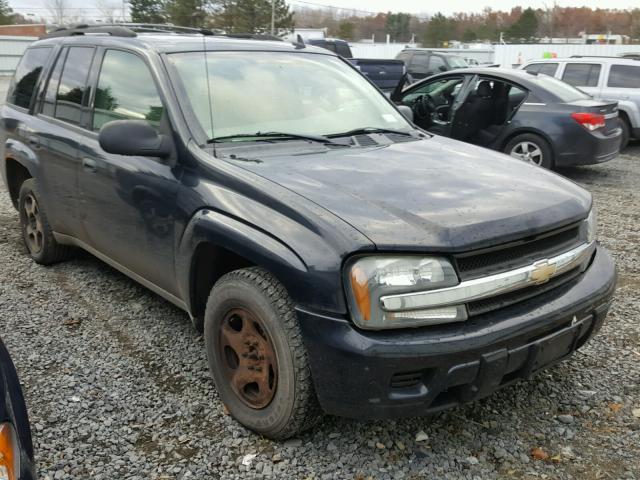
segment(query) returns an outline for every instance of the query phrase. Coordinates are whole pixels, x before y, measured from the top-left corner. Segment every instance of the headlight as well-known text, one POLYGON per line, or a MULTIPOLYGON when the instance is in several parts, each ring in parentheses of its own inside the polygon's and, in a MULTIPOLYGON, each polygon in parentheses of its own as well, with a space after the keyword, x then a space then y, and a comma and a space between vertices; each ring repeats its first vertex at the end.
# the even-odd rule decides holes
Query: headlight
POLYGON ((357 326, 366 329, 379 329, 412 327, 461 321, 468 319, 465 305, 457 305, 423 309, 407 308, 400 304, 392 310, 384 309, 380 300, 384 295, 408 293, 454 286, 459 283, 455 270, 447 259, 440 257, 402 256, 390 256, 382 255, 356 258, 346 265, 346 284, 350 309, 353 319, 357 326))
POLYGON ((587 238, 587 242, 590 243, 594 242, 596 240, 597 226, 597 219, 596 210, 593 206, 592 208, 586 220, 585 219, 587 238))

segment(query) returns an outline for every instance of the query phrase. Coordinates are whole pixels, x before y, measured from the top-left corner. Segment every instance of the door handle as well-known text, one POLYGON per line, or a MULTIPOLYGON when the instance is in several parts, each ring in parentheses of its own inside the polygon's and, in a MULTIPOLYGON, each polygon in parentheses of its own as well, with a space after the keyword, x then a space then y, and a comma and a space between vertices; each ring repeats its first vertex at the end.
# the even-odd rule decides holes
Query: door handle
POLYGON ((83 158, 82 163, 84 170, 89 171, 87 172, 93 173, 97 172, 97 164, 95 160, 88 158, 83 158))

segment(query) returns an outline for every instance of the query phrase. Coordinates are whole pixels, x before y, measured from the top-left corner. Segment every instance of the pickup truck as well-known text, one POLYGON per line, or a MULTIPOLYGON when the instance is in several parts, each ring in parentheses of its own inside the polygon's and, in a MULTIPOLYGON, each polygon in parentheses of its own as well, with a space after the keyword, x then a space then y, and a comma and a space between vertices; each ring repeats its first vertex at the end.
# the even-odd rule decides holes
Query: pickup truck
POLYGON ((329 50, 347 59, 377 86, 386 93, 391 92, 402 81, 406 71, 403 61, 390 59, 354 59, 348 42, 340 39, 325 38, 321 39, 313 39, 307 40, 308 44, 329 50))
POLYGON ((196 30, 188 34, 122 26, 80 27, 57 31, 30 45, 19 64, 0 115, 0 171, 16 208, 27 253, 38 264, 48 265, 66 259, 79 246, 183 309, 204 336, 209 366, 220 400, 240 423, 275 440, 290 437, 315 424, 325 413, 356 418, 383 418, 424 415, 480 398, 570 356, 600 330, 609 308, 617 279, 610 253, 596 242, 596 219, 590 193, 562 177, 505 155, 422 131, 344 59, 326 50, 277 41, 235 39, 196 30))

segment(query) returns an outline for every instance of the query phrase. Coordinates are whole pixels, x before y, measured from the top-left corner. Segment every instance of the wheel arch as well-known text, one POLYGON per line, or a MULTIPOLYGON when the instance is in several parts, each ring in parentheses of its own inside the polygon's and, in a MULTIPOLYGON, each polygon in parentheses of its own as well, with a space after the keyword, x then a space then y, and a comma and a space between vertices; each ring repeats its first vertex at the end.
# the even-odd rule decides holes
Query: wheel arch
POLYGON ((195 214, 187 226, 179 244, 176 260, 176 268, 180 293, 185 302, 192 317, 197 318, 203 315, 207 298, 213 285, 225 274, 238 269, 253 266, 264 268, 282 283, 295 301, 304 301, 305 284, 309 282, 307 266, 299 256, 284 243, 269 234, 239 220, 211 210, 203 209, 195 214))
POLYGON ((21 185, 22 185, 26 179, 33 178, 33 176, 29 169, 22 163, 12 157, 7 157, 5 160, 5 175, 8 191, 14 208, 18 209, 18 199, 21 185))
POLYGON ((502 141, 500 147, 500 151, 504 153, 504 151, 509 142, 519 135, 528 134, 538 135, 544 139, 547 143, 552 153, 552 162, 555 162, 557 155, 556 149, 554 144, 549 136, 544 132, 536 128, 532 127, 521 127, 508 134, 502 141))

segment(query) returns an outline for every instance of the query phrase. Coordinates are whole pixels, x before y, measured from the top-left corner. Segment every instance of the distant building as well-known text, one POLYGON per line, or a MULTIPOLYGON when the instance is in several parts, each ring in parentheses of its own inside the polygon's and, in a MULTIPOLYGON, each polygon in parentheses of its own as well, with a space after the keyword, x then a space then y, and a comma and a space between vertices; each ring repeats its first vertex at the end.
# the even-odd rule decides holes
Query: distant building
POLYGON ((19 24, 15 25, 0 25, 0 36, 17 36, 38 37, 46 34, 46 26, 43 24, 19 24))

